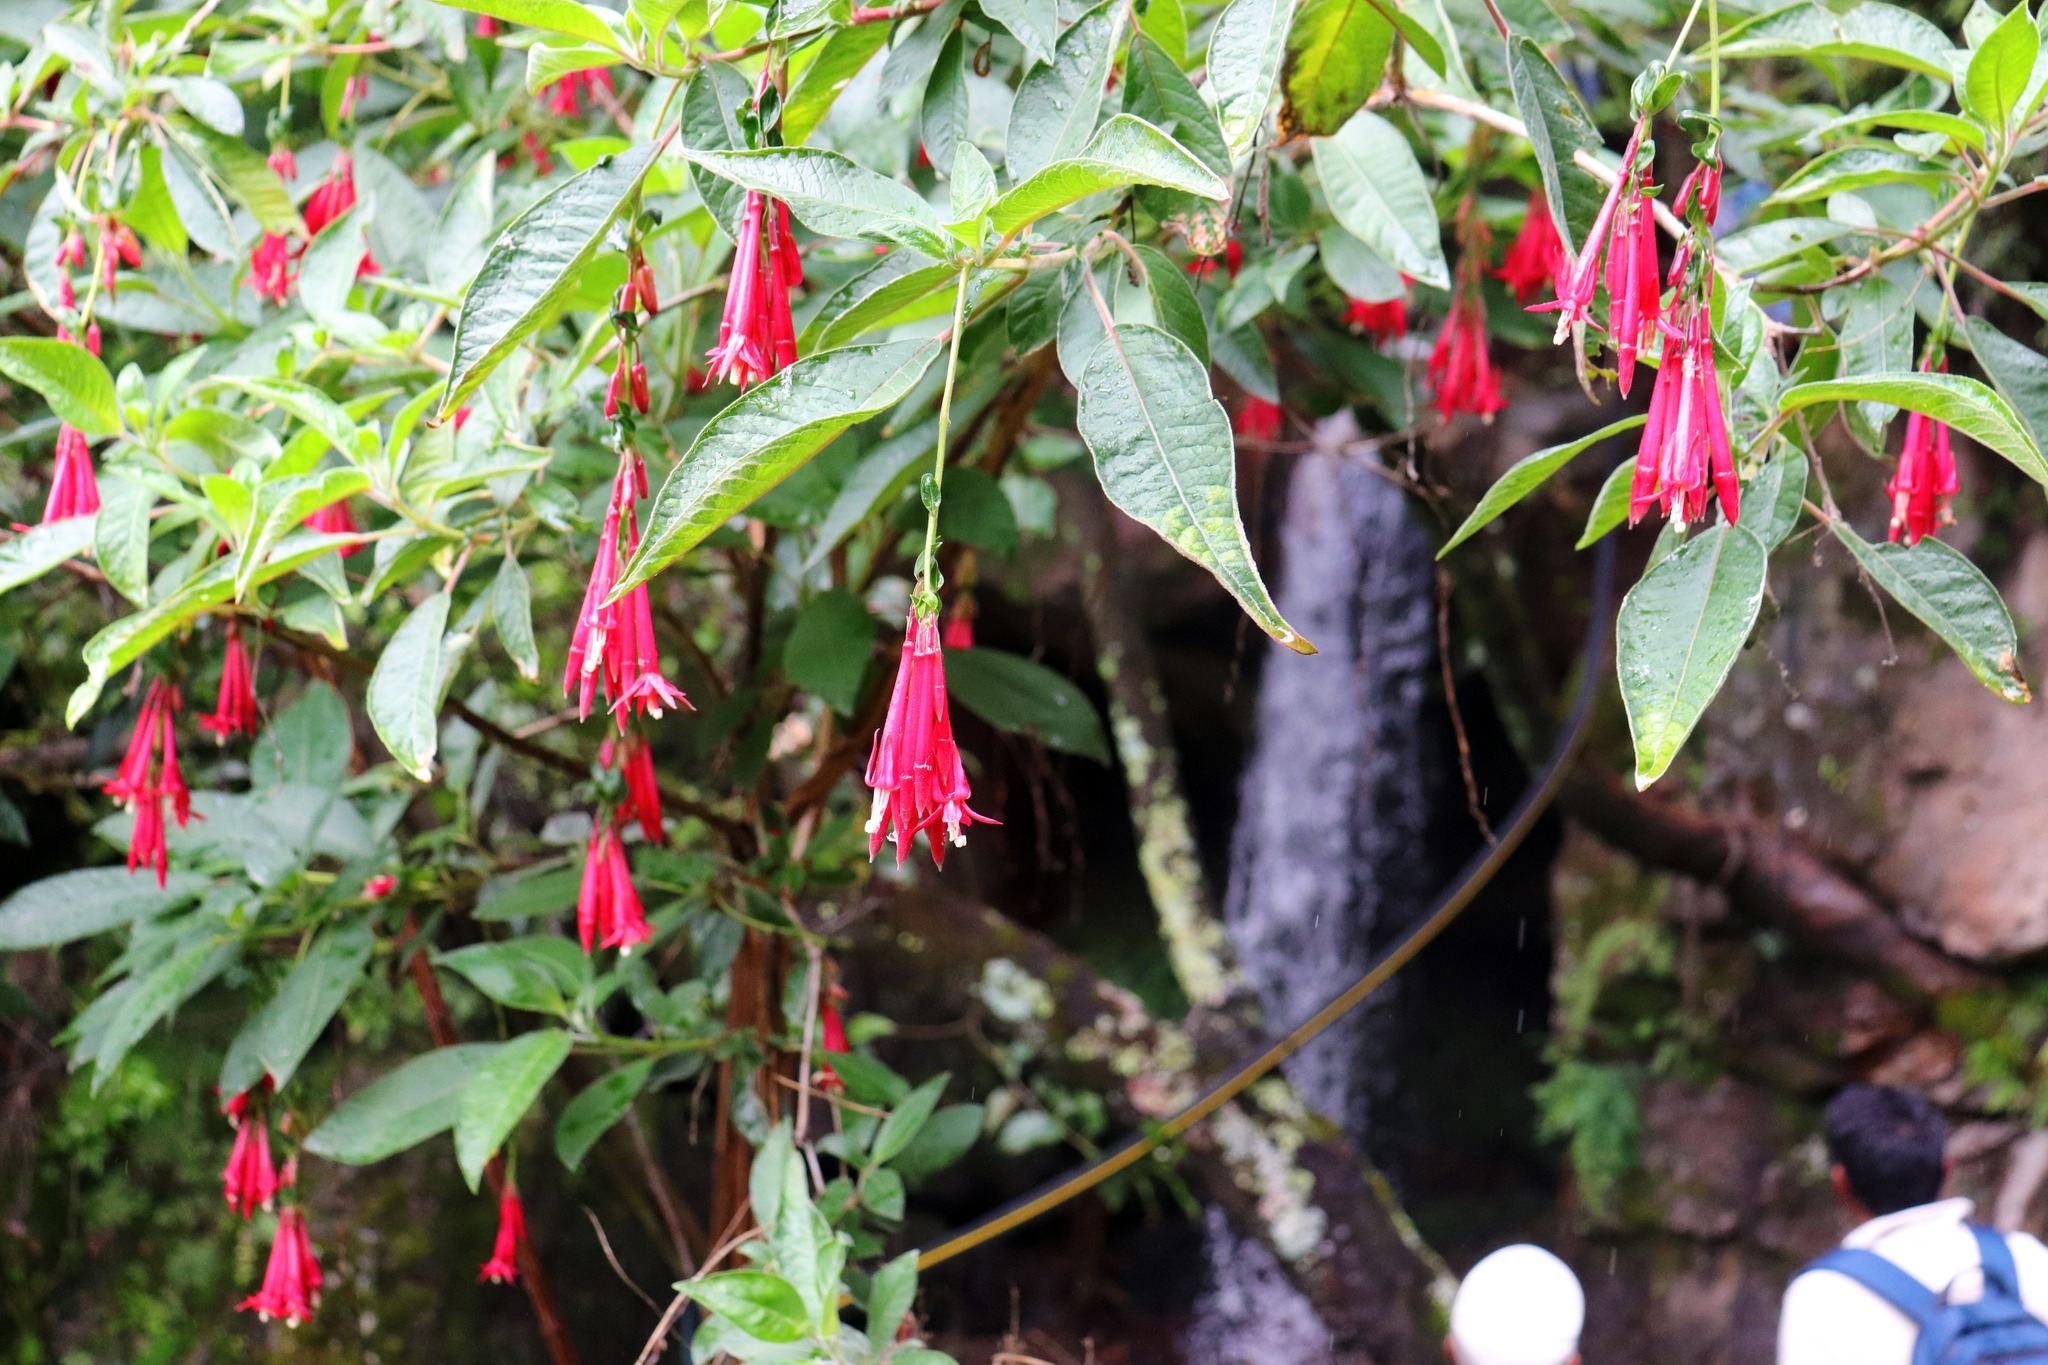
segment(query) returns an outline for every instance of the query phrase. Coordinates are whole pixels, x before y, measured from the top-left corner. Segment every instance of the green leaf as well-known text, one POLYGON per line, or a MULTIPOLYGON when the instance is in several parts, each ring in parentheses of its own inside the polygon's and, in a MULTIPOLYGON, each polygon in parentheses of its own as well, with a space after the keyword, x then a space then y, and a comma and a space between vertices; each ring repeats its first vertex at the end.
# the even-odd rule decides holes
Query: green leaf
POLYGON ((103 364, 82 346, 69 342, 42 338, 0 337, 0 373, 39 392, 59 419, 92 437, 114 436, 121 431, 121 417, 112 379, 103 364))
POLYGON ((516 558, 508 552, 502 561, 491 591, 491 613, 501 643, 521 676, 530 681, 537 681, 539 674, 539 655, 531 617, 531 593, 528 577, 516 558))
POLYGON ((2000 453, 2038 482, 2048 485, 2048 462, 2010 405, 1982 382, 1962 376, 1916 372, 1818 381, 1795 385, 1780 396, 1781 410, 1787 413, 1818 404, 1872 400, 1926 414, 2000 453))
POLYGON ((89 515, 69 518, 53 523, 35 526, 0 543, 0 594, 41 577, 67 560, 81 555, 95 544, 96 517, 89 515))
MULTIPOLYGON (((1802 0, 1723 33, 1719 54, 1724 61, 1739 61, 1757 57, 1846 58, 1876 62, 1918 71, 1946 84, 1953 77, 1948 58, 1954 48, 1938 26, 1907 9, 1885 3, 1865 3, 1839 13, 1807 0, 1802 0)), ((1709 60, 1711 53, 1703 48, 1694 59, 1709 60)))
POLYGON ((215 177, 246 207, 264 231, 281 235, 304 232, 305 227, 282 180, 268 164, 266 158, 238 136, 232 137, 205 127, 193 126, 182 130, 199 148, 199 154, 215 177))
POLYGON ((730 1271, 676 1284, 677 1291, 687 1293, 709 1312, 727 1319, 758 1340, 774 1344, 793 1343, 811 1334, 810 1319, 801 1295, 788 1281, 763 1271, 730 1271))
POLYGON ((144 143, 139 154, 139 180, 137 189, 125 212, 126 221, 147 241, 174 257, 183 259, 190 245, 188 234, 169 191, 162 164, 163 149, 154 143, 144 143))
POLYGON ((1475 508, 1437 554, 1440 560, 1483 527, 1528 496, 1571 460, 1590 447, 1609 438, 1641 426, 1648 420, 1643 415, 1622 419, 1574 441, 1540 450, 1516 463, 1484 494, 1475 508))
POLYGON ((1967 107, 2003 140, 2027 90, 2041 47, 2041 35, 2026 3, 2015 3, 2000 23, 1977 44, 1969 62, 1962 91, 1967 107))
POLYGON ((946 658, 947 679, 953 700, 998 729, 1013 733, 1034 734, 1050 749, 1077 754, 1107 766, 1110 758, 1105 732, 1092 702, 1066 678, 1023 656, 985 648, 951 651, 946 658))
POLYGON ((879 1166, 902 1152, 932 1114, 942 1096, 949 1077, 947 1073, 941 1073, 920 1085, 893 1108, 878 1130, 871 1149, 871 1160, 879 1166))
POLYGON ((1052 61, 1032 67, 1020 84, 1009 116, 1005 157, 1012 183, 1022 183, 1051 163, 1074 154, 1087 143, 1094 129, 1106 81, 1122 29, 1124 8, 1107 0, 1082 14, 1058 39, 1052 61))
POLYGON ((891 1164, 893 1169, 906 1177, 917 1178, 934 1174, 950 1166, 970 1149, 981 1133, 985 1110, 981 1104, 959 1104, 941 1108, 921 1127, 916 1135, 891 1164))
POLYGON ((202 393, 221 387, 234 389, 281 408, 315 431, 346 458, 352 461, 357 458, 360 429, 345 409, 317 387, 302 381, 278 378, 251 378, 224 375, 211 378, 197 388, 202 393))
POLYGON ((1807 455, 1788 445, 1781 445, 1777 456, 1766 463, 1743 493, 1744 522, 1764 545, 1767 552, 1773 551, 1787 539, 1795 528, 1802 511, 1809 471, 1807 455))
POLYGON ((859 700, 860 686, 869 664, 875 636, 875 621, 860 596, 846 589, 833 589, 817 594, 804 606, 784 648, 782 670, 789 681, 823 701, 841 714, 851 714, 859 700))
POLYGON ((1056 58, 1056 47, 1059 34, 1059 6, 1056 0, 979 0, 979 8, 986 17, 1009 33, 1025 50, 1028 64, 1052 63, 1056 58))
POLYGON ((798 339, 799 348, 805 355, 851 344, 870 331, 912 320, 914 314, 928 315, 937 308, 918 309, 914 306, 929 300, 940 308, 950 309, 950 285, 957 281, 957 270, 951 265, 935 263, 913 251, 893 250, 877 259, 872 266, 851 277, 828 295, 798 339))
POLYGON ((1186 273, 1155 246, 1139 244, 1134 251, 1146 266, 1146 283, 1156 324, 1185 344, 1205 366, 1209 360, 1209 340, 1208 325, 1193 287, 1186 273))
POLYGON ((1765 202, 1769 204, 1798 203, 1829 197, 1834 194, 1877 185, 1907 183, 1938 191, 1950 178, 1939 163, 1926 161, 1910 153, 1882 148, 1857 146, 1829 151, 1800 168, 1778 186, 1765 202))
POLYGON ((784 1192, 789 1186, 790 1168, 795 1161, 789 1124, 784 1120, 774 1125, 756 1153, 749 1178, 749 1202, 755 1220, 763 1230, 771 1234, 781 1220, 784 1192))
POLYGON ((1514 95, 1536 158, 1553 220, 1567 248, 1574 251, 1590 229, 1604 196, 1604 188, 1574 164, 1578 152, 1598 149, 1602 140, 1574 87, 1566 81, 1540 47, 1528 37, 1517 35, 1507 44, 1507 64, 1514 95))
POLYGON ((491 878, 481 887, 474 918, 485 921, 501 921, 550 916, 567 912, 577 905, 582 871, 577 867, 552 867, 538 870, 524 870, 491 878))
POLYGON ((928 157, 937 158, 934 164, 950 165, 959 145, 966 140, 969 105, 964 30, 956 26, 946 35, 926 81, 919 114, 919 134, 928 157))
POLYGON ((778 483, 849 426, 892 409, 917 382, 937 354, 938 342, 929 340, 843 348, 808 357, 742 395, 709 422, 660 488, 648 517, 645 540, 618 580, 620 593, 645 582, 778 483))
POLYGON ((970 245, 977 245, 981 240, 980 224, 995 203, 998 193, 994 170, 983 153, 971 142, 961 141, 956 146, 950 179, 949 229, 970 245))
MULTIPOLYGON (((1165 47, 1143 32, 1133 38, 1126 64, 1125 111, 1154 125, 1201 161, 1210 170, 1227 181, 1232 171, 1231 153, 1213 111, 1165 47)), ((1162 9, 1168 0, 1159 0, 1162 9)))
POLYGON ((454 1138, 458 1164, 472 1192, 477 1189, 485 1163, 495 1154, 572 1050, 571 1034, 558 1028, 528 1032, 489 1049, 460 1093, 454 1127, 454 1138))
POLYGON ((681 150, 680 156, 741 187, 781 199, 806 226, 823 235, 893 242, 937 259, 950 254, 947 236, 934 211, 915 191, 830 151, 795 147, 780 147, 746 151, 681 150))
MULTIPOLYGON (((752 97, 747 80, 725 62, 708 62, 701 64, 684 89, 679 116, 679 140, 683 146, 704 151, 740 150, 745 148, 744 136, 736 120, 738 109, 752 97)), ((692 163, 688 169, 694 187, 728 237, 736 242, 741 232, 740 218, 745 192, 738 186, 692 163)))
POLYGON ((862 1205, 878 1217, 889 1222, 900 1222, 905 1210, 905 1188, 902 1176, 895 1170, 879 1167, 869 1172, 861 1187, 860 1198, 862 1205))
POLYGON ((484 995, 500 1004, 534 1013, 567 1014, 572 1001, 592 979, 590 960, 574 941, 550 935, 533 935, 497 942, 477 943, 436 956, 437 964, 459 974, 484 995))
POLYGON ((901 1254, 875 1272, 866 1301, 867 1329, 870 1342, 893 1343, 904 1319, 914 1304, 918 1274, 918 1253, 914 1250, 901 1254))
POLYGON ((445 420, 521 342, 538 330, 577 289, 590 262, 598 253, 609 228, 633 201, 658 149, 651 143, 607 158, 558 187, 519 216, 493 242, 465 297, 457 325, 451 369, 436 421, 445 420))
POLYGON ((849 1096, 858 1102, 874 1107, 889 1107, 900 1103, 909 1093, 911 1088, 907 1081, 883 1063, 863 1054, 855 1053, 834 1054, 831 1060, 832 1067, 846 1085, 849 1096))
POLYGON ((1229 184, 1161 130, 1130 114, 1119 114, 1105 122, 1078 154, 1053 161, 999 197, 990 211, 996 233, 1007 235, 1088 195, 1138 183, 1191 193, 1210 200, 1229 200, 1229 184))
POLYGON ((2031 692, 2019 669, 2017 632, 2008 610, 1993 586, 1965 556, 1931 536, 1912 546, 1866 543, 1843 520, 1835 519, 1829 527, 1850 550, 1861 568, 1905 608, 1947 642, 1980 681, 2008 702, 2029 703, 2031 692))
POLYGON ((221 81, 205 76, 182 76, 171 79, 171 92, 174 100, 185 112, 217 132, 237 138, 243 136, 245 121, 241 101, 230 87, 221 81))
POLYGON ((541 42, 528 49, 525 81, 528 92, 537 94, 545 87, 574 72, 610 67, 619 63, 619 53, 603 44, 583 43, 560 44, 541 42))
POLYGON ((434 594, 411 612, 384 649, 371 676, 366 695, 366 711, 378 735, 400 766, 421 782, 430 781, 437 744, 443 641, 452 600, 446 590, 434 594))
POLYGON ((556 1154, 570 1171, 578 1170, 590 1150, 605 1132, 625 1116, 655 1065, 657 1058, 646 1058, 615 1069, 586 1087, 564 1109, 555 1129, 556 1154))
POLYGON ((110 585, 137 606, 147 605, 149 585, 150 512, 156 501, 156 491, 140 483, 111 472, 99 479, 100 507, 95 520, 94 556, 110 585))
POLYGON ((140 920, 153 919, 203 893, 211 883, 208 879, 189 872, 171 872, 161 889, 149 872, 132 873, 118 866, 72 871, 29 883, 0 902, 0 952, 54 946, 91 936, 140 920))
POLYGON ((957 26, 965 6, 965 0, 945 0, 938 7, 913 23, 900 24, 895 28, 898 34, 909 32, 891 50, 882 67, 881 86, 885 92, 906 91, 927 80, 942 48, 957 26))
POLYGON ((475 1043, 440 1048, 415 1057, 350 1096, 305 1138, 304 1151, 348 1165, 371 1165, 452 1127, 456 1123, 460 1096, 483 1061, 498 1050, 499 1044, 475 1043))
POLYGON ((220 942, 208 933, 186 942, 176 953, 141 976, 99 1038, 94 1053, 93 1094, 97 1094, 135 1043, 186 1000, 212 982, 236 955, 235 944, 220 942))
POLYGON ((1854 225, 1823 217, 1790 217, 1757 224, 1716 238, 1716 256, 1732 270, 1745 274, 1763 271, 1857 230, 1854 225))
POLYGON ((306 785, 325 790, 336 790, 345 776, 353 748, 348 709, 340 694, 326 682, 311 682, 296 702, 275 718, 253 747, 249 763, 252 791, 261 793, 286 784, 306 785))
POLYGON ((1236 502, 1234 442, 1226 413, 1209 394, 1206 368, 1184 344, 1158 328, 1122 324, 1098 346, 1082 377, 1077 427, 1092 451, 1103 490, 1121 510, 1155 530, 1179 551, 1214 575, 1265 632, 1297 652, 1312 653, 1314 648, 1280 617, 1254 565, 1236 502))
POLYGON ((1625 461, 1610 472, 1595 498, 1586 526, 1574 548, 1581 550, 1588 548, 1627 519, 1631 501, 1633 461, 1625 461))
POLYGON ((823 122, 848 82, 864 68, 888 37, 887 24, 866 24, 836 28, 829 31, 793 86, 784 107, 781 126, 785 141, 798 146, 823 122))
POLYGON ((1313 158, 1332 213, 1344 227, 1413 279, 1448 289, 1451 282, 1442 249, 1436 210, 1429 186, 1405 136, 1377 114, 1361 110, 1333 137, 1312 139, 1313 158))
POLYGON ((511 23, 539 29, 618 49, 617 40, 611 29, 592 8, 572 0, 440 0, 450 7, 488 15, 511 23))
POLYGON ((1207 88, 1233 160, 1247 151, 1256 139, 1279 79, 1294 13, 1294 0, 1231 0, 1215 23, 1209 40, 1207 88))
POLYGON ((1370 0, 1302 0, 1289 31, 1282 84, 1286 99, 1280 122, 1291 134, 1332 135, 1360 108, 1381 82, 1396 30, 1370 0))
POLYGON ((1177 65, 1186 59, 1188 48, 1188 19, 1181 0, 1149 0, 1140 19, 1140 31, 1154 43, 1177 65))
POLYGON ((1617 665, 1636 755, 1636 784, 1642 790, 1664 774, 1729 673, 1757 618, 1765 585, 1766 551, 1746 526, 1722 524, 1696 534, 1646 573, 1624 599, 1617 624, 1617 665))
POLYGON ((927 422, 887 439, 867 450, 845 479, 817 531, 815 542, 803 565, 806 571, 822 562, 847 535, 877 509, 892 490, 900 489, 910 468, 931 457, 936 439, 936 422, 927 422))
POLYGON ((2010 338, 1982 317, 1969 317, 1964 324, 1965 336, 1983 370, 2023 423, 2036 449, 2048 450, 2048 357, 2010 338))
POLYGON ((293 967, 272 999, 248 1021, 229 1053, 219 1089, 224 1096, 242 1095, 267 1073, 276 1089, 282 1090, 367 969, 374 939, 367 925, 357 922, 337 924, 322 932, 293 967))

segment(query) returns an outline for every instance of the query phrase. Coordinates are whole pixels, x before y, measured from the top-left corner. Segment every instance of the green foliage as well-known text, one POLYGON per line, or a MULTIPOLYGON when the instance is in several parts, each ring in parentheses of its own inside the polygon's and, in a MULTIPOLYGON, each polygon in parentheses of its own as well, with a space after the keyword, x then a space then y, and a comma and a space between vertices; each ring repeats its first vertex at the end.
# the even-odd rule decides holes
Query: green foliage
POLYGON ((1622 1181, 1636 1166, 1641 1125, 1636 1082, 1628 1067, 1568 1060, 1533 1091, 1539 1107, 1539 1136, 1547 1140, 1567 1140, 1570 1159, 1586 1209, 1598 1221, 1607 1221, 1617 1213, 1616 1201, 1622 1181))

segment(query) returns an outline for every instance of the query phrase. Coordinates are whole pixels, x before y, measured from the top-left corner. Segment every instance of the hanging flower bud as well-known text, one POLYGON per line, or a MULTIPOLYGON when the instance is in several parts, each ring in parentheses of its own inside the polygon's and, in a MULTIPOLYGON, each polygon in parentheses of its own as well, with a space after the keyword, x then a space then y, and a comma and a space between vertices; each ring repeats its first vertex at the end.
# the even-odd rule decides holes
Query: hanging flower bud
POLYGON ((651 408, 651 400, 646 366, 636 358, 630 369, 629 373, 631 401, 636 411, 643 416, 648 414, 651 408))
POLYGON ((60 424, 57 441, 52 480, 42 520, 45 525, 72 518, 96 513, 100 505, 97 482, 88 441, 83 432, 67 424, 60 424))
POLYGON ((277 143, 272 146, 266 159, 267 163, 274 173, 287 182, 296 180, 298 176, 298 168, 294 152, 287 144, 277 143))
POLYGON ((652 938, 618 833, 609 821, 599 821, 592 832, 578 903, 578 928, 581 943, 586 954, 597 948, 618 948, 628 954, 634 946, 652 938))
MULTIPOLYGON (((344 498, 316 511, 307 517, 303 524, 307 529, 331 535, 356 535, 361 529, 353 517, 348 501, 344 498)), ((359 540, 340 547, 340 553, 345 557, 353 554, 363 547, 359 540)))
MULTIPOLYGON (((820 1051, 829 1055, 845 1055, 851 1051, 839 1006, 847 997, 846 990, 835 981, 825 988, 820 1007, 820 1051)), ((844 1083, 827 1061, 814 1069, 811 1082, 814 1089, 836 1093, 844 1090, 844 1083)))
POLYGON ((278 306, 286 304, 297 278, 294 253, 289 239, 283 235, 265 232, 250 257, 250 277, 260 295, 278 306))
POLYGON ((496 38, 500 33, 500 27, 497 19, 489 15, 479 15, 475 34, 480 38, 496 38))
POLYGON ((219 743, 236 734, 254 736, 258 727, 258 707, 253 685, 253 671, 244 642, 239 619, 231 619, 227 627, 223 669, 215 713, 198 719, 199 728, 213 734, 219 743))
POLYGON ((581 112, 584 99, 601 88, 608 94, 616 92, 610 72, 601 68, 570 73, 544 87, 549 112, 559 116, 575 116, 581 112))
POLYGON ((380 901, 388 897, 398 887, 398 879, 394 874, 380 873, 369 878, 365 881, 362 891, 363 899, 373 902, 380 901))
POLYGON ((84 341, 84 345, 88 352, 96 358, 101 357, 103 340, 100 325, 96 322, 92 322, 87 325, 84 341))
POLYGON ((58 301, 60 309, 67 311, 75 309, 77 305, 75 288, 72 280, 68 273, 59 276, 58 301))
POLYGON ((1617 353, 1617 387, 1624 397, 1630 392, 1638 353, 1654 344, 1661 307, 1654 212, 1655 196, 1648 166, 1634 174, 1632 188, 1623 194, 1613 229, 1613 238, 1606 257, 1605 282, 1609 297, 1608 333, 1617 353))
MULTIPOLYGON (((1406 336, 1408 329, 1408 299, 1405 293, 1392 299, 1377 302, 1353 298, 1347 300, 1346 324, 1355 335, 1371 335, 1379 345, 1406 336)), ((1412 283, 1407 276, 1402 275, 1404 287, 1412 283)))
POLYGON ((311 1247, 303 1213, 297 1205, 288 1205, 279 1212, 276 1237, 260 1290, 238 1305, 238 1311, 256 1311, 262 1320, 280 1319, 293 1329, 308 1319, 318 1304, 323 1277, 311 1247))
POLYGON ((123 264, 132 269, 140 268, 142 261, 139 241, 133 231, 117 219, 109 216, 101 220, 99 249, 100 253, 101 283, 110 300, 116 296, 117 269, 123 264))
MULTIPOLYGON (((267 1118, 257 1097, 257 1089, 253 1089, 231 1099, 225 1113, 237 1124, 237 1131, 223 1175, 225 1198, 230 1209, 246 1220, 258 1207, 269 1209, 273 1204, 278 1185, 269 1144, 267 1118)), ((267 1092, 272 1086, 267 1075, 261 1082, 261 1090, 267 1092)))
POLYGON ((1427 372, 1436 390, 1435 405, 1445 422, 1459 412, 1471 412, 1488 421, 1503 407, 1498 376, 1491 362, 1482 279, 1486 266, 1490 235, 1469 196, 1459 208, 1456 223, 1462 250, 1449 312, 1428 362, 1427 372))
POLYGON ((871 860, 887 838, 896 842, 898 865, 906 860, 915 834, 927 831, 934 864, 943 866, 946 844, 965 846, 965 827, 973 822, 996 823, 970 809, 971 791, 951 729, 941 644, 936 620, 920 617, 912 610, 886 721, 874 744, 865 777, 873 796, 869 832, 871 860))
MULTIPOLYGON (((1909 547, 1955 521, 1949 503, 1960 486, 1957 465, 1951 448, 1949 426, 1917 412, 1909 412, 1904 443, 1894 476, 1886 485, 1894 503, 1888 537, 1894 544, 1903 539, 1909 547)), ((1935 364, 1922 361, 1922 372, 1947 371, 1946 361, 1935 364)))
POLYGON ((1527 304, 1547 285, 1553 282, 1565 265, 1566 254, 1543 191, 1539 188, 1531 192, 1521 225, 1501 268, 1494 272, 1523 304, 1527 304))
POLYGON ((1688 296, 1676 307, 1671 321, 1663 325, 1665 348, 1639 450, 1631 487, 1630 520, 1633 525, 1654 505, 1679 526, 1698 523, 1705 516, 1710 482, 1729 523, 1738 520, 1740 485, 1733 464, 1717 376, 1709 308, 1704 297, 1688 296))
POLYGON ((665 839, 659 786, 649 745, 636 731, 628 730, 615 742, 608 737, 600 748, 600 760, 607 767, 621 771, 627 790, 627 800, 619 807, 618 818, 622 821, 637 819, 649 843, 660 844, 665 839))
POLYGON ((517 1255, 519 1247, 526 1239, 526 1226, 523 1206, 509 1178, 503 1185, 499 1206, 499 1222, 491 1257, 480 1268, 477 1281, 503 1284, 515 1281, 518 1275, 517 1255))
POLYGON ((1236 434, 1240 439, 1256 442, 1267 442, 1279 439, 1283 426, 1283 412, 1279 405, 1254 395, 1248 395, 1241 400, 1233 426, 1236 434))
POLYGON ((163 802, 169 796, 178 825, 184 828, 190 815, 190 793, 181 776, 176 753, 172 714, 182 705, 176 691, 160 678, 150 685, 126 754, 116 776, 103 789, 119 806, 133 810, 135 819, 128 859, 129 872, 144 864, 155 868, 160 887, 168 879, 163 802))
POLYGON ((948 650, 965 650, 974 648, 975 636, 974 622, 977 613, 972 593, 962 592, 955 600, 953 607, 946 615, 942 636, 942 646, 948 650))
POLYGON ((768 378, 796 361, 795 337, 788 290, 802 282, 802 266, 785 206, 750 190, 744 202, 740 234, 731 267, 718 343, 707 355, 713 377, 745 387, 768 378), (772 225, 767 220, 770 203, 776 211, 772 225))
POLYGON ((302 213, 309 235, 316 236, 330 224, 353 208, 357 201, 352 158, 347 151, 338 154, 328 173, 304 203, 302 213))
POLYGON ((73 229, 61 239, 59 247, 53 257, 53 265, 60 269, 71 267, 82 267, 86 262, 86 252, 84 238, 80 231, 73 229))

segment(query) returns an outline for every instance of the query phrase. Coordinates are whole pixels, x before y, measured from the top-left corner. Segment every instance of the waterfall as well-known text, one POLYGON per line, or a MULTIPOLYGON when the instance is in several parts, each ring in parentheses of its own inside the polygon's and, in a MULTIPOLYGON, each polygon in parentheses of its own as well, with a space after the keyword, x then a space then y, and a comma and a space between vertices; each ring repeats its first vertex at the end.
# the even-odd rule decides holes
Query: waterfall
MULTIPOLYGON (((1263 663, 1252 747, 1242 779, 1225 906, 1228 933, 1273 1032, 1294 1026, 1354 981, 1372 955, 1418 915, 1435 886, 1427 842, 1442 759, 1428 714, 1436 674, 1434 573, 1430 543, 1408 518, 1403 492, 1381 473, 1333 452, 1298 456, 1289 477, 1281 534, 1277 601, 1283 615, 1321 651, 1305 657, 1269 644, 1263 663)), ((1191 1365, 1243 1365, 1276 1359, 1315 1365, 1328 1357, 1311 1308, 1289 1285, 1262 1244, 1244 1242, 1213 1212, 1207 1229, 1210 1282, 1186 1344, 1191 1365)), ((1287 1076, 1313 1108, 1339 1121, 1361 1149, 1368 1144, 1376 1108, 1387 1104, 1394 1080, 1384 1024, 1399 994, 1395 983, 1286 1063, 1287 1076)), ((1320 425, 1319 445, 1332 452, 1358 435, 1348 412, 1320 425)))

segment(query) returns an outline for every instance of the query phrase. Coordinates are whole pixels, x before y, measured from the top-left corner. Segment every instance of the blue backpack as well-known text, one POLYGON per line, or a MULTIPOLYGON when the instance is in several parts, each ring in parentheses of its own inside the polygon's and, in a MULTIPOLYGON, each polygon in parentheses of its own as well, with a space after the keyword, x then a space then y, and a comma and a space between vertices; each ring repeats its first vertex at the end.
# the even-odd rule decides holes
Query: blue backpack
POLYGON ((1978 1243, 1984 1279, 1983 1295, 1975 1302, 1949 1303, 1946 1292, 1938 1294, 1884 1257, 1866 1249, 1838 1249, 1818 1258, 1801 1271, 1830 1270, 1847 1276, 1918 1322, 1919 1334, 1912 1365, 2048 1365, 2048 1326, 2031 1314, 2020 1300, 2017 1271, 2005 1238, 1993 1231, 1972 1225, 1970 1229, 1978 1243))

